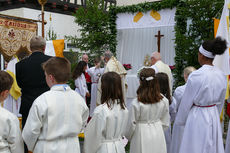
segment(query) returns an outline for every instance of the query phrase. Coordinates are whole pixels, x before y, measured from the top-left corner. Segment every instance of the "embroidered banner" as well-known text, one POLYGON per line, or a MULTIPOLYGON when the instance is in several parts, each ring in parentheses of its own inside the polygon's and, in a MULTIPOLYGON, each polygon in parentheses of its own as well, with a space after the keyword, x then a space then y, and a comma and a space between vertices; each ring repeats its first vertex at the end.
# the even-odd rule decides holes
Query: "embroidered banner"
POLYGON ((34 22, 29 20, 13 17, 4 16, 0 15, 0 51, 3 55, 5 60, 8 61, 10 60, 12 56, 18 52, 23 51, 21 50, 30 52, 30 42, 31 38, 37 34, 37 23, 34 22))

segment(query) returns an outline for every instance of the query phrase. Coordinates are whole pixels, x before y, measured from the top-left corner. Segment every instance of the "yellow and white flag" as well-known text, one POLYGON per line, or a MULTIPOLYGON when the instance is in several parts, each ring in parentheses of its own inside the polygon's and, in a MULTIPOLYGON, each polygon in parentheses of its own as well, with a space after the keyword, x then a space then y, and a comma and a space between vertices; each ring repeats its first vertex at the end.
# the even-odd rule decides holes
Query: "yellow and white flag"
POLYGON ((50 56, 65 57, 63 56, 64 44, 64 39, 59 39, 61 40, 56 40, 46 41, 46 45, 45 54, 50 56))
POLYGON ((215 56, 213 64, 218 67, 223 71, 225 75, 229 75, 230 73, 229 56, 229 24, 229 15, 228 4, 228 0, 225 0, 225 2, 221 17, 219 25, 216 36, 217 37, 219 36, 227 41, 228 45, 228 47, 222 55, 217 55, 215 56))

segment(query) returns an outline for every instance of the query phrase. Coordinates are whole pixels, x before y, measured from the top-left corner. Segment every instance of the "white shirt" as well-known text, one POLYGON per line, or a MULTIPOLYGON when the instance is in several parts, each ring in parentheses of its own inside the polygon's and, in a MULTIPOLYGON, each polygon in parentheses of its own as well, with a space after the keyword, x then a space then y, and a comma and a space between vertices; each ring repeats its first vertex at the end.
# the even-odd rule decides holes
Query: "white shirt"
POLYGON ((88 108, 85 103, 83 98, 78 94, 75 91, 71 90, 69 86, 55 85, 48 91, 44 93, 35 100, 30 110, 25 126, 23 130, 23 139, 27 145, 28 149, 34 153, 61 153, 65 152, 70 153, 80 153, 79 141, 77 136, 83 129, 87 121, 89 113, 88 108))
POLYGON ((85 130, 85 140, 84 144, 85 149, 85 153, 125 153, 125 149, 121 139, 124 134, 126 128, 128 117, 128 111, 125 107, 125 109, 121 109, 120 104, 115 103, 112 107, 113 108, 108 108, 107 104, 105 103, 98 106, 96 108, 93 114, 92 118, 88 124, 85 130))
POLYGON ((24 153, 24 146, 21 134, 21 130, 20 130, 18 118, 16 116, 0 106, 0 152, 3 153, 24 153))
POLYGON ((89 92, 87 86, 85 77, 83 73, 82 72, 81 76, 78 77, 75 81, 75 88, 76 86, 75 91, 77 91, 84 99, 85 97, 87 92, 88 93, 89 92))

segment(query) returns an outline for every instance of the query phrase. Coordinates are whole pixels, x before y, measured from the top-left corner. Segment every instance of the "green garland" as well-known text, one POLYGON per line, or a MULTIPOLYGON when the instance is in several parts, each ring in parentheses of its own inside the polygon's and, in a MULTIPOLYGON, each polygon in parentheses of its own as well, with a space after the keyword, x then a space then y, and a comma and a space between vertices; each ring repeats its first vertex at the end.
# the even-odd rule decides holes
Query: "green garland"
POLYGON ((176 54, 175 59, 175 65, 176 69, 174 71, 174 87, 184 84, 184 80, 182 76, 183 69, 188 66, 193 66, 199 68, 200 66, 198 62, 198 49, 204 40, 210 40, 214 38, 214 30, 213 17, 220 17, 224 1, 216 0, 189 0, 191 1, 182 2, 178 5, 175 18, 176 23, 175 28, 175 38, 176 36, 175 43, 176 45, 175 50, 176 54))
POLYGON ((182 76, 183 69, 188 66, 193 66, 199 69, 199 64, 197 58, 198 49, 203 40, 213 39, 213 17, 219 17, 223 6, 224 1, 216 0, 165 0, 158 2, 151 2, 143 3, 136 5, 117 7, 111 7, 109 13, 110 18, 109 21, 111 32, 112 38, 112 42, 110 43, 110 47, 111 51, 115 53, 117 44, 116 35, 117 37, 116 23, 117 13, 127 13, 146 12, 153 9, 157 11, 163 9, 172 8, 177 7, 175 18, 176 23, 175 28, 175 50, 176 54, 175 59, 175 65, 176 69, 173 70, 174 78, 174 88, 185 83, 182 76))

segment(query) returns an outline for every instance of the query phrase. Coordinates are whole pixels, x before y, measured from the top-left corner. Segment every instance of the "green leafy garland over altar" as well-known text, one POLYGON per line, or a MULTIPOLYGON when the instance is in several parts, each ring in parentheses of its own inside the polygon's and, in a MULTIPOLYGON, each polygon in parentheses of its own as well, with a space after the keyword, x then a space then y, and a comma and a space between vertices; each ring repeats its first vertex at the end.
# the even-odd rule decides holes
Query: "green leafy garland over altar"
POLYGON ((117 36, 116 23, 117 13, 129 13, 146 12, 153 9, 153 10, 158 11, 163 9, 172 8, 176 7, 177 9, 175 18, 176 22, 175 29, 175 50, 176 54, 175 59, 175 65, 176 69, 173 70, 174 76, 174 88, 184 83, 182 75, 183 69, 188 66, 193 66, 197 68, 200 67, 198 63, 197 57, 198 49, 203 40, 213 39, 214 35, 213 24, 213 17, 220 17, 222 10, 223 5, 225 0, 163 0, 159 2, 153 2, 143 3, 136 5, 116 7, 111 7, 109 13, 109 17, 110 15, 109 22, 111 31, 111 35, 112 40, 110 43, 110 47, 111 51, 115 53, 116 51, 117 42, 116 38, 117 36))

